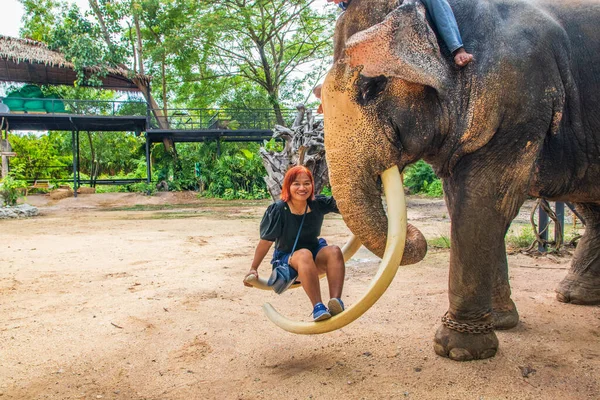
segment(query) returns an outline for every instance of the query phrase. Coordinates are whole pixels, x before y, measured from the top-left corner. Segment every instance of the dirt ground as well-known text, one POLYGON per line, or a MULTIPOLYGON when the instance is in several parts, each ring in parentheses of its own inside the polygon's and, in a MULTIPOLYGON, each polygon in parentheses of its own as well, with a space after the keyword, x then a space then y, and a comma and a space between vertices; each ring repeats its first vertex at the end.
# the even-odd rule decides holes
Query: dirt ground
MULTIPOLYGON (((389 289, 374 307, 353 324, 333 333, 314 336, 293 335, 279 329, 266 319, 260 305, 270 301, 280 312, 297 319, 309 320, 310 304, 300 288, 278 295, 242 286, 242 279, 249 267, 266 201, 198 201, 193 194, 166 193, 151 197, 129 194, 82 195, 54 202, 43 196, 29 196, 27 202, 40 208, 41 216, 27 220, 0 220, 0 399, 557 399, 600 399, 600 307, 557 303, 554 289, 567 272, 571 257, 530 257, 519 254, 509 256, 510 274, 514 300, 522 318, 516 329, 498 333, 501 348, 495 358, 460 364, 434 355, 432 338, 447 307, 448 249, 431 249, 422 263, 401 268, 389 289)), ((409 198, 409 219, 429 238, 448 234, 450 223, 442 200, 409 198)), ((344 300, 351 305, 366 289, 378 266, 378 259, 363 248, 348 264, 344 300)), ((340 216, 327 217, 322 234, 333 244, 343 245, 349 234, 340 216)), ((529 214, 525 206, 518 219, 524 224, 529 214)), ((261 268, 265 274, 269 267, 266 260, 261 268)))

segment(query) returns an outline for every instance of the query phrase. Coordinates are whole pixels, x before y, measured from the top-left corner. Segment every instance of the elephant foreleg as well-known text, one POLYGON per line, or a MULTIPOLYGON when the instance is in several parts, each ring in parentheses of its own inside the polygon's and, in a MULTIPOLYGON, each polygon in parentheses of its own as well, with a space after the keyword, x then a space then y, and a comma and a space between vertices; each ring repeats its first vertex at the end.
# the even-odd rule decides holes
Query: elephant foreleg
POLYGON ((589 305, 600 304, 600 206, 593 204, 576 204, 577 210, 585 217, 586 227, 585 233, 579 242, 575 253, 570 271, 560 284, 557 290, 557 299, 562 302, 577 304, 587 304, 589 305))
POLYGON ((498 347, 498 340, 494 332, 496 322, 499 328, 510 328, 518 323, 518 314, 510 297, 504 237, 510 223, 518 211, 523 200, 513 198, 508 207, 501 201, 490 180, 482 176, 468 181, 447 179, 444 183, 447 201, 452 223, 449 286, 449 308, 435 336, 434 347, 437 354, 459 361, 488 358, 494 356, 498 347))
POLYGON ((515 304, 511 298, 511 291, 509 281, 507 265, 503 263, 497 265, 492 296, 492 316, 495 329, 500 330, 510 329, 516 326, 519 320, 519 315, 515 304))

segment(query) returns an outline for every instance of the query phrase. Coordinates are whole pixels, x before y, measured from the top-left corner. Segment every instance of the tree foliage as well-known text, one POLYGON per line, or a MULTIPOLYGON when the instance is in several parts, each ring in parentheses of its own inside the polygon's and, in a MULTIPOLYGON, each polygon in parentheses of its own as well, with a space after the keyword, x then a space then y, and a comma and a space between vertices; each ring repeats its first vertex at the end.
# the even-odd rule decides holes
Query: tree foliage
MULTIPOLYGON (((127 55, 122 46, 110 45, 103 40, 103 31, 100 25, 81 13, 77 5, 58 0, 44 0, 40 2, 32 0, 21 0, 25 10, 21 32, 23 36, 46 43, 51 49, 61 51, 67 59, 74 64, 77 77, 76 85, 86 85, 97 86, 101 84, 100 78, 106 75, 106 67, 122 64, 127 55), (100 68, 95 72, 86 76, 85 69, 91 67, 100 68)), ((114 35, 120 29, 116 23, 111 23, 111 29, 114 35)))
POLYGON ((410 189, 411 193, 420 193, 425 194, 431 197, 439 197, 443 196, 442 182, 436 175, 431 166, 421 159, 415 163, 409 166, 406 170, 404 184, 410 189))
POLYGON ((307 81, 315 85, 327 66, 331 62, 332 44, 331 39, 334 16, 333 12, 318 12, 314 7, 316 0, 226 0, 213 3, 203 3, 198 26, 201 33, 197 40, 206 51, 208 64, 213 66, 212 70, 217 77, 241 77, 243 82, 251 82, 263 90, 277 115, 280 124, 284 124, 280 111, 282 90, 287 87, 293 88, 286 94, 291 98, 307 81), (295 80, 293 74, 303 67, 311 69, 304 72, 302 81, 295 80))
MULTIPOLYGON (((83 85, 99 85, 103 71, 91 76, 82 73, 87 66, 119 66, 134 72, 153 76, 152 94, 165 114, 169 108, 187 108, 274 109, 280 124, 284 124, 283 109, 305 99, 331 62, 333 25, 338 9, 319 0, 227 0, 216 2, 189 0, 88 0, 89 11, 83 12, 68 0, 20 0, 25 9, 21 36, 45 42, 52 48, 60 51, 75 64, 79 77, 75 88, 44 88, 44 93, 51 92, 65 98, 96 99, 117 99, 124 95, 79 87, 83 85)), ((216 156, 216 143, 178 144, 179 159, 175 160, 159 145, 153 147, 152 154, 155 177, 169 181, 171 188, 203 188, 208 195, 231 197, 261 197, 265 187, 262 178, 264 172, 256 144, 222 144, 220 157, 216 156), (201 176, 196 176, 195 167, 201 165, 201 176)), ((143 143, 133 136, 120 133, 82 133, 80 152, 81 176, 96 178, 106 176, 145 177, 143 143)), ((29 136, 11 138, 20 153, 13 161, 22 166, 29 180, 42 175, 52 179, 69 178, 71 173, 71 133, 52 133, 43 137, 29 136), (54 170, 43 168, 48 165, 61 166, 54 170)))
POLYGON ((57 0, 20 0, 25 10, 23 17, 23 26, 20 31, 21 36, 30 39, 47 43, 50 39, 51 33, 59 17, 56 12, 61 3, 57 0))
POLYGON ((257 97, 262 105, 267 105, 278 113, 281 108, 303 100, 331 63, 333 23, 337 9, 331 5, 317 8, 318 0, 228 0, 217 2, 202 2, 194 0, 88 0, 91 9, 84 15, 74 4, 69 5, 65 0, 20 0, 26 11, 21 32, 23 36, 42 41, 63 52, 76 66, 80 72, 78 84, 99 84, 97 76, 92 76, 89 82, 84 82, 83 68, 87 66, 123 65, 133 72, 149 74, 155 78, 154 93, 166 109, 171 103, 178 107, 211 107, 235 104, 240 107, 254 104, 257 97))

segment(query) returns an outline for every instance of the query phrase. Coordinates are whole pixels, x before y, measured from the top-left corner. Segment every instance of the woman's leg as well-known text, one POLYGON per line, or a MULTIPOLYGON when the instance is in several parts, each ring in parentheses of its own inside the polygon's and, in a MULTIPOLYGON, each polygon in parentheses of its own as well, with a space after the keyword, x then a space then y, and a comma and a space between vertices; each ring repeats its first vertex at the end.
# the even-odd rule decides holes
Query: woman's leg
POLYGON ((307 249, 301 249, 296 251, 295 251, 289 261, 289 265, 298 272, 298 280, 301 282, 302 286, 312 303, 313 307, 318 303, 322 303, 318 271, 311 251, 307 249))
POLYGON ((453 55, 456 64, 462 67, 473 61, 473 56, 464 49, 462 40, 458 26, 452 9, 447 0, 421 0, 425 6, 429 15, 435 26, 437 32, 448 49, 453 55))
POLYGON ((345 273, 345 268, 343 256, 341 249, 337 246, 328 246, 321 249, 317 254, 315 261, 318 270, 326 273, 329 287, 330 298, 341 298, 343 288, 345 273))

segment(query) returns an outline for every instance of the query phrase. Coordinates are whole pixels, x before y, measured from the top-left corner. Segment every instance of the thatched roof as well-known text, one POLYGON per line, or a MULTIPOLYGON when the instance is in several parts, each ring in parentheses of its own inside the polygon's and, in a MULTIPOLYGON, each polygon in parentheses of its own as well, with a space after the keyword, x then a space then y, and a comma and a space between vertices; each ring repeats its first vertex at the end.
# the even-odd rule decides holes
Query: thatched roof
MULTIPOLYGON (((0 81, 7 81, 40 84, 71 85, 77 79, 73 64, 65 59, 62 53, 51 50, 43 43, 27 39, 15 38, 0 35, 0 81)), ((108 75, 102 79, 104 88, 118 90, 139 90, 133 80, 139 80, 146 86, 151 78, 145 75, 134 74, 123 68, 107 67, 108 75)), ((92 67, 86 70, 90 73, 100 71, 100 67, 92 67)))

